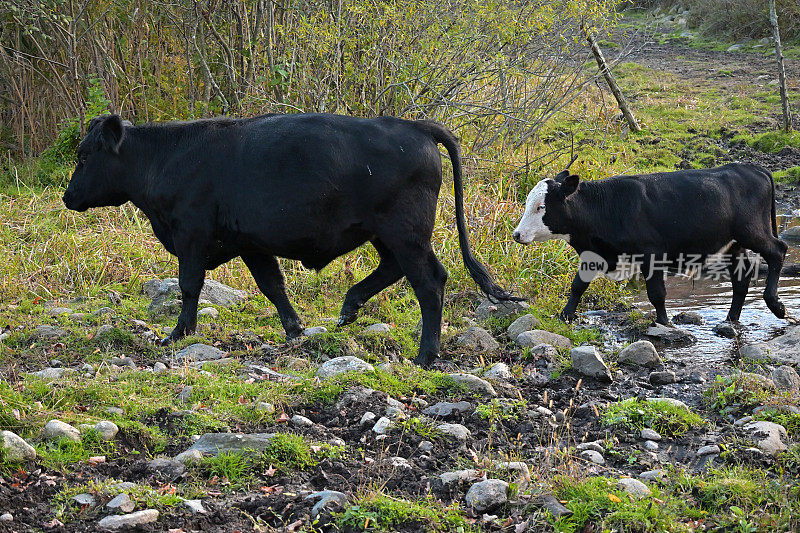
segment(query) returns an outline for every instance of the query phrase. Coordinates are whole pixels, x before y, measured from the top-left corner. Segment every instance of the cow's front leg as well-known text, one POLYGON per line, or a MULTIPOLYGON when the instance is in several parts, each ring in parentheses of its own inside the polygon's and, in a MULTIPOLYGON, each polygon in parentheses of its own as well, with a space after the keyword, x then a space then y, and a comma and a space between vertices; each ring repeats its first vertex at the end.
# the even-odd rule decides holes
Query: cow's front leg
POLYGON ((666 295, 666 290, 664 282, 664 274, 663 270, 653 270, 651 274, 645 280, 648 299, 654 307, 656 311, 656 323, 664 325, 669 325, 669 320, 667 314, 665 305, 666 295))
POLYGON ((176 326, 166 340, 176 341, 194 332, 196 328, 198 303, 200 294, 203 287, 205 275, 205 265, 200 254, 192 254, 179 255, 179 284, 183 302, 181 311, 176 326))
POLYGON ((576 315, 576 310, 582 296, 589 286, 589 282, 583 280, 580 273, 585 270, 581 268, 573 280, 571 287, 571 291, 569 299, 559 316, 561 320, 566 322, 574 319, 576 315))
POLYGON ((241 256, 253 276, 261 292, 275 305, 286 334, 287 340, 298 337, 304 332, 300 319, 289 301, 285 291, 284 279, 277 260, 274 256, 259 254, 241 256))

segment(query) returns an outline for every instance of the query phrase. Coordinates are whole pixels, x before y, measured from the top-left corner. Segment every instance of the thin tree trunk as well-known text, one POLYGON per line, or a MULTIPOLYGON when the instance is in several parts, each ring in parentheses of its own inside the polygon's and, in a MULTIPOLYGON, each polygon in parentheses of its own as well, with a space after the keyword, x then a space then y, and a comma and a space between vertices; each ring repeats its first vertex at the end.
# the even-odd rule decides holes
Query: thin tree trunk
POLYGON ((778 66, 778 72, 783 118, 783 130, 788 133, 792 128, 792 120, 789 106, 786 82, 784 63, 777 15, 776 10, 775 0, 770 0, 770 20, 772 27, 776 58, 778 66))
POLYGON ((601 50, 596 40, 589 30, 583 28, 584 33, 588 41, 599 68, 611 90, 629 126, 632 131, 640 131, 641 129, 636 119, 632 113, 624 96, 621 90, 609 68, 601 50))

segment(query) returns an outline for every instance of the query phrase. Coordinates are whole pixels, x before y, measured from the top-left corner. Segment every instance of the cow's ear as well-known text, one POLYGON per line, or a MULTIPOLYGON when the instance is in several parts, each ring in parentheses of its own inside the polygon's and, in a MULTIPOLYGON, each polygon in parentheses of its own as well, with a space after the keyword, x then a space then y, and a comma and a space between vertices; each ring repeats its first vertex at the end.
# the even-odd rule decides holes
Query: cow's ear
POLYGON ((562 183, 562 188, 563 194, 565 198, 574 193, 578 189, 580 181, 580 176, 572 174, 565 177, 562 183))
POLYGON ((555 181, 559 183, 562 183, 565 178, 569 176, 569 171, 567 170, 563 170, 557 174, 554 178, 554 182, 555 181))
POLYGON ((100 135, 101 141, 104 149, 112 153, 117 154, 119 153, 119 148, 122 142, 124 134, 124 125, 120 115, 110 115, 103 123, 100 135))

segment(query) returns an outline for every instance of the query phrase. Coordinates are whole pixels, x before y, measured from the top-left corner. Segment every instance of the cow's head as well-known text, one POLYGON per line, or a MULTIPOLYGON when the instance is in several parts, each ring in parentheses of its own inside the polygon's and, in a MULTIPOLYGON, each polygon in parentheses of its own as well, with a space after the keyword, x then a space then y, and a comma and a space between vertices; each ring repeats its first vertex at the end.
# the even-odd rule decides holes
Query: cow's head
POLYGON ((63 198, 66 208, 78 211, 84 211, 92 207, 120 205, 128 200, 121 185, 124 167, 120 155, 120 149, 124 140, 126 126, 131 126, 130 122, 124 121, 117 115, 106 115, 93 119, 90 123, 85 137, 79 145, 77 151, 77 164, 63 198))
POLYGON ((569 222, 565 200, 578 189, 580 178, 564 170, 553 179, 542 180, 528 193, 524 214, 513 234, 514 240, 525 245, 535 241, 543 241, 560 238, 569 241, 569 233, 567 229, 569 222))

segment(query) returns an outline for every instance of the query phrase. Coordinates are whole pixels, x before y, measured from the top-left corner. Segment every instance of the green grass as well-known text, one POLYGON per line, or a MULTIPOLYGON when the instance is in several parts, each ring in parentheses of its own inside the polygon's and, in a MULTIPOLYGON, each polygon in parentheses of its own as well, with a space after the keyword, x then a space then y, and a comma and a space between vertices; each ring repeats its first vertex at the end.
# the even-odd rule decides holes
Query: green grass
POLYGON ((717 376, 715 380, 704 393, 705 400, 712 408, 722 411, 732 410, 759 405, 772 395, 771 391, 765 387, 762 381, 747 373, 738 372, 725 376, 717 376))
POLYGON ((311 468, 317 464, 317 460, 313 456, 309 445, 301 435, 288 433, 277 435, 271 440, 261 459, 263 463, 273 466, 284 473, 299 470, 306 470, 311 468))
POLYGON ((776 182, 788 184, 795 184, 800 183, 800 166, 797 166, 773 173, 774 178, 776 182))
POLYGON ((38 456, 38 461, 49 469, 65 473, 75 468, 76 464, 83 463, 91 457, 96 456, 104 456, 108 459, 113 459, 117 454, 116 444, 112 441, 106 442, 100 438, 96 431, 92 430, 83 434, 80 441, 76 442, 64 437, 55 442, 44 442, 35 446, 38 456))
POLYGON ((786 147, 796 148, 800 148, 800 132, 791 130, 788 134, 782 131, 773 131, 760 134, 748 134, 735 137, 733 141, 743 141, 758 150, 768 153, 777 153, 786 147))
POLYGON ((397 498, 378 492, 371 492, 361 497, 338 516, 337 523, 340 528, 352 528, 358 531, 374 531, 389 532, 398 531, 401 527, 434 532, 449 532, 466 533, 478 530, 466 521, 456 503, 449 508, 444 508, 432 501, 416 502, 397 498))
POLYGON ((191 499, 196 495, 189 493, 181 493, 182 495, 159 492, 149 486, 136 484, 133 488, 126 488, 117 486, 119 482, 115 480, 107 480, 100 482, 91 480, 86 483, 66 486, 57 493, 51 502, 55 517, 63 522, 68 523, 80 518, 85 518, 98 515, 103 505, 121 493, 127 493, 135 505, 135 511, 146 509, 157 509, 163 512, 169 512, 169 509, 180 505, 182 498, 191 499), (94 496, 97 507, 87 510, 81 509, 77 503, 71 500, 74 496, 86 493, 94 496))
POLYGON ((606 425, 622 425, 628 428, 637 430, 645 428, 651 428, 664 436, 679 436, 694 428, 700 428, 707 423, 701 416, 688 409, 663 401, 643 401, 632 398, 610 404, 602 413, 602 422, 606 425))

